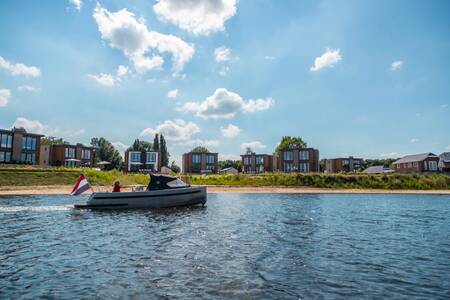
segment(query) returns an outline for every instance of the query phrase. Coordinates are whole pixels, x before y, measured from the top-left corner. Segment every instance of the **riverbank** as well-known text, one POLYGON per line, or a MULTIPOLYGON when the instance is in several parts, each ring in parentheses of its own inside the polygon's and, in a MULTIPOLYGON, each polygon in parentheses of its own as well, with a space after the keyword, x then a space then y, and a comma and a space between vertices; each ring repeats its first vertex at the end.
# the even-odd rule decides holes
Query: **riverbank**
MULTIPOLYGON (((255 194, 262 193, 283 194, 281 193, 292 194, 406 194, 429 195, 450 195, 450 190, 394 190, 372 189, 333 189, 321 188, 299 187, 268 186, 264 187, 254 187, 250 186, 246 187, 238 186, 208 186, 208 193, 250 193, 255 194)), ((74 186, 68 185, 53 185, 51 186, 37 186, 33 187, 27 186, 0 187, 0 196, 40 195, 68 195, 74 186)), ((94 186, 93 189, 96 192, 111 192, 111 186, 94 186)), ((131 191, 130 187, 122 190, 125 191, 131 191)), ((84 193, 88 194, 92 193, 92 189, 84 193)))

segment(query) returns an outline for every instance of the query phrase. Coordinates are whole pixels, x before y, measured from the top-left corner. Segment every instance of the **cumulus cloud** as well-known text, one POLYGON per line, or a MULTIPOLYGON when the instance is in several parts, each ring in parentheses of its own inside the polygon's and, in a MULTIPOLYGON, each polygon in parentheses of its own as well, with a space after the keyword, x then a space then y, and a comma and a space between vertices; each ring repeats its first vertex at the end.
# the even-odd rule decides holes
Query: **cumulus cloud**
POLYGON ((113 13, 104 8, 98 3, 93 15, 103 39, 108 42, 111 47, 121 50, 124 54, 133 64, 137 72, 143 73, 149 70, 158 69, 162 67, 164 60, 160 55, 156 55, 154 52, 164 53, 166 52, 172 55, 173 69, 175 73, 180 72, 184 66, 192 57, 194 53, 194 46, 188 44, 181 39, 175 36, 162 34, 158 32, 149 30, 146 25, 144 19, 136 19, 134 14, 125 9, 113 13), (145 54, 153 50, 151 56, 145 54))
POLYGON ((263 149, 267 148, 265 147, 267 146, 258 141, 253 141, 251 142, 242 143, 241 145, 241 148, 245 150, 245 149, 250 148, 253 150, 263 149))
POLYGON ((382 153, 381 152, 380 157, 385 158, 398 158, 402 156, 402 155, 396 152, 390 152, 388 153, 382 153))
POLYGON ((224 25, 226 21, 235 15, 236 11, 236 0, 158 0, 156 4, 153 7, 154 11, 160 20, 171 23, 188 32, 197 35, 208 35, 215 32, 224 30, 224 25))
POLYGON ((219 159, 220 161, 229 160, 241 160, 241 159, 240 155, 232 154, 225 154, 219 153, 219 159))
POLYGON ((401 69, 403 65, 403 61, 399 60, 392 62, 390 68, 391 71, 396 71, 401 70, 401 69))
POLYGON ((71 4, 79 11, 80 11, 83 3, 82 4, 82 0, 69 0, 70 4, 71 4))
POLYGON ((315 58, 314 64, 310 69, 310 71, 319 71, 320 69, 327 68, 331 68, 335 66, 338 62, 342 60, 342 57, 340 53, 340 49, 327 49, 325 53, 324 53, 320 56, 315 58))
POLYGON ((0 89, 0 107, 6 107, 8 105, 10 97, 11 97, 11 93, 9 89, 0 89))
POLYGON ((193 140, 188 140, 180 142, 180 144, 187 146, 195 147, 196 146, 212 147, 216 147, 221 143, 217 140, 211 140, 195 139, 191 139, 193 140))
POLYGON ((69 138, 84 135, 86 131, 85 129, 71 130, 62 130, 59 128, 52 128, 49 126, 42 123, 38 120, 32 120, 22 117, 18 117, 13 124, 12 127, 23 128, 28 132, 48 135, 53 136, 61 136, 65 138, 69 138))
POLYGON ((192 136, 201 131, 198 125, 192 122, 187 122, 180 119, 175 120, 167 120, 153 128, 148 128, 144 129, 141 133, 142 136, 146 136, 153 137, 157 133, 163 134, 166 139, 172 141, 180 142, 181 141, 186 141, 190 140, 192 136))
POLYGON ((32 86, 28 85, 21 85, 23 86, 18 86, 17 89, 19 91, 38 92, 41 89, 37 88, 36 88, 32 86))
POLYGON ((410 141, 410 143, 416 143, 420 140, 416 138, 412 138, 410 141))
POLYGON ((116 75, 108 74, 109 73, 92 74, 88 74, 88 77, 92 78, 94 80, 99 84, 105 86, 111 87, 121 82, 122 78, 128 73, 128 68, 125 66, 121 65, 117 68, 116 73, 116 75))
POLYGON ((229 91, 224 88, 217 88, 214 94, 208 97, 203 102, 187 102, 177 108, 178 111, 193 112, 198 116, 206 119, 211 118, 232 118, 239 112, 253 112, 265 110, 271 107, 274 102, 271 98, 244 101, 239 94, 229 91))
POLYGON ((240 134, 241 130, 239 127, 232 124, 230 124, 226 127, 222 127, 220 128, 222 135, 226 138, 232 138, 236 137, 240 134))
POLYGON ((167 97, 169 98, 174 99, 178 96, 178 89, 173 89, 175 90, 171 90, 167 93, 167 97))
POLYGON ((119 151, 120 155, 124 158, 124 154, 125 152, 129 147, 129 146, 121 142, 120 142, 116 141, 118 142, 113 142, 111 143, 114 147, 115 148, 119 151))
POLYGON ((231 51, 229 48, 223 47, 219 47, 214 50, 215 58, 215 60, 218 62, 223 62, 227 61, 231 59, 231 51))
POLYGON ((14 76, 19 75, 23 75, 29 77, 39 77, 41 74, 40 69, 36 67, 32 66, 27 66, 21 63, 15 64, 10 62, 6 60, 2 57, 0 55, 0 68, 4 69, 8 71, 14 76))

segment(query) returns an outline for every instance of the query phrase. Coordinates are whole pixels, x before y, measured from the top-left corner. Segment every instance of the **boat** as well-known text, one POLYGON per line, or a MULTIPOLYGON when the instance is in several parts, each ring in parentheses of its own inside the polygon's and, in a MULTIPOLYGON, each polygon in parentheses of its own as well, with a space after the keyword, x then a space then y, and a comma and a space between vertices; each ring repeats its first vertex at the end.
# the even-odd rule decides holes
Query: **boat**
POLYGON ((193 187, 176 177, 163 175, 150 174, 150 182, 145 190, 141 190, 135 189, 131 192, 96 192, 92 193, 88 200, 83 203, 78 203, 74 205, 75 208, 80 209, 148 209, 165 208, 181 206, 201 205, 204 206, 207 200, 207 191, 205 186, 193 187))

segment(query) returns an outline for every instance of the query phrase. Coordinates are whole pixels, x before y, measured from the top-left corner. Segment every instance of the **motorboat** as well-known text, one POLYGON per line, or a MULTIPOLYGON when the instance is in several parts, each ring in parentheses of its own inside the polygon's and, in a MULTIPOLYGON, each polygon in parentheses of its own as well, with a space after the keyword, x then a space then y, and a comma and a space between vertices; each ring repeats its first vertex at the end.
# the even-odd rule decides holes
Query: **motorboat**
POLYGON ((88 200, 84 203, 78 203, 73 206, 79 209, 126 209, 149 208, 164 208, 180 206, 200 205, 204 206, 207 200, 207 191, 205 186, 192 187, 177 177, 162 175, 150 174, 150 181, 146 189, 139 190, 135 189, 131 192, 95 192, 91 194, 88 200))

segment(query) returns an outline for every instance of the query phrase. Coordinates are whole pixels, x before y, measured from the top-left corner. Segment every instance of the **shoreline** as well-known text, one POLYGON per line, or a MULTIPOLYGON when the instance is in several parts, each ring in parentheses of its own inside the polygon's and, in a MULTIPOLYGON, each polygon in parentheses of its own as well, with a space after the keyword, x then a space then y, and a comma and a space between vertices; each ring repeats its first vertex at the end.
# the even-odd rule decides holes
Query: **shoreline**
MULTIPOLYGON (((250 193, 254 194, 267 193, 282 194, 280 193, 293 194, 394 194, 439 195, 450 195, 450 190, 394 190, 372 189, 332 189, 324 188, 302 187, 267 186, 262 187, 250 186, 207 186, 208 190, 208 193, 250 193)), ((69 195, 73 187, 74 186, 60 185, 55 186, 24 186, 0 187, 0 196, 17 196, 40 195, 69 195)), ((96 192, 106 192, 111 191, 112 187, 108 186, 94 186, 93 189, 96 192)), ((121 190, 125 192, 131 191, 131 188, 125 188, 121 190)), ((91 190, 85 192, 85 194, 89 194, 93 191, 91 190)))

